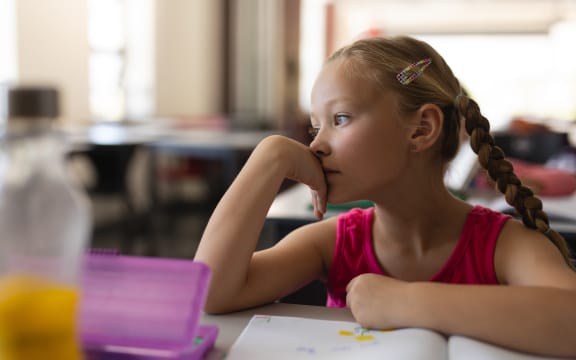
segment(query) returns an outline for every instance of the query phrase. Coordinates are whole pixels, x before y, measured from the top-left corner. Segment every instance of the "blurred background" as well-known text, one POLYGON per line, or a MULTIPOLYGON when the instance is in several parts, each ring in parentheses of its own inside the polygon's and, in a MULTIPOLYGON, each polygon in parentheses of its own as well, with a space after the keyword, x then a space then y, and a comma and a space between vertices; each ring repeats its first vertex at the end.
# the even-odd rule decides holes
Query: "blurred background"
POLYGON ((192 257, 207 217, 257 142, 267 134, 281 132, 306 143, 310 88, 325 58, 337 48, 362 36, 412 35, 430 43, 443 55, 472 97, 476 99, 495 130, 506 131, 513 122, 531 123, 564 135, 573 144, 576 111, 576 0, 171 0, 0 0, 0 83, 47 83, 56 85, 60 91, 63 111, 58 124, 71 135, 70 166, 93 200, 95 222, 93 246, 120 248, 123 252, 176 257, 192 257))

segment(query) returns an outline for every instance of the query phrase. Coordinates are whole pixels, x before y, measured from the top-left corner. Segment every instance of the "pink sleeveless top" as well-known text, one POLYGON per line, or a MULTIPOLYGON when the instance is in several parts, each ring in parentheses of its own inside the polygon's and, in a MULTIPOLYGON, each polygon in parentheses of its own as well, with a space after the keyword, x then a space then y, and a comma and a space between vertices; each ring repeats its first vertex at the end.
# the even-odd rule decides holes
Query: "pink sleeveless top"
MULTIPOLYGON (((498 284, 494 266, 494 255, 497 238, 504 223, 510 216, 479 206, 475 206, 468 215, 459 240, 453 252, 445 264, 429 281, 458 284, 498 284)), ((338 217, 336 242, 327 284, 328 293, 327 306, 332 307, 346 307, 346 288, 349 281, 358 275, 368 273, 387 275, 377 262, 372 243, 372 228, 374 208, 354 209, 338 217)))

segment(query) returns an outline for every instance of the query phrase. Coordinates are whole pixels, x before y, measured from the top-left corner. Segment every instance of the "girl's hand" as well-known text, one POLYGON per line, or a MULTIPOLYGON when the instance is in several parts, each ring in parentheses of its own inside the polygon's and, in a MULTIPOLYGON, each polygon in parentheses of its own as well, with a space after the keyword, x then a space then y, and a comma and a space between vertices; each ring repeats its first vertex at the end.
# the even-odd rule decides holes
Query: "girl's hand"
POLYGON ((388 277, 388 276, 366 273, 357 276, 350 281, 347 287, 347 305, 351 310, 356 321, 364 327, 376 329, 388 329, 406 326, 402 319, 402 314, 408 302, 405 293, 408 283, 388 277))
POLYGON ((267 138, 257 147, 256 151, 264 153, 271 157, 266 161, 281 161, 285 168, 286 178, 302 183, 310 187, 315 218, 321 219, 326 211, 327 184, 320 160, 314 154, 306 145, 286 137, 277 135, 274 135, 267 138))

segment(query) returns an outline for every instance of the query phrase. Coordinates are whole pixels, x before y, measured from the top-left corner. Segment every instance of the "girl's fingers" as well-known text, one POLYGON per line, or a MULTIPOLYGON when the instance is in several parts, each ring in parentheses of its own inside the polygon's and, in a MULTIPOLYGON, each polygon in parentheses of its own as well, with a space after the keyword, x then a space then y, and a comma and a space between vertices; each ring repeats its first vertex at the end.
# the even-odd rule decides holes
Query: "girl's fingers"
POLYGON ((316 190, 311 190, 312 202, 313 207, 314 211, 314 216, 318 219, 322 219, 326 211, 325 195, 321 195, 323 193, 316 190))
POLYGON ((317 218, 319 218, 318 213, 319 215, 318 207, 318 203, 316 193, 316 191, 312 190, 311 191, 311 200, 313 208, 314 217, 317 218))
POLYGON ((323 187, 321 190, 317 191, 317 197, 320 211, 324 214, 326 213, 327 209, 326 210, 327 204, 327 198, 326 200, 327 195, 327 191, 326 187, 323 187))

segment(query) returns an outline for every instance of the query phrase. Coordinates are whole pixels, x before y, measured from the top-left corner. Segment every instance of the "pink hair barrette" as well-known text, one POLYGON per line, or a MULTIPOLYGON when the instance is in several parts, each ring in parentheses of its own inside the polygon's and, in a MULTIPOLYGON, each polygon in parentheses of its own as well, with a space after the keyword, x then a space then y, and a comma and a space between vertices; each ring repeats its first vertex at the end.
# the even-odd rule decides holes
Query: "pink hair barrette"
POLYGON ((432 63, 432 58, 426 58, 414 63, 409 65, 397 74, 397 78, 399 82, 403 85, 408 85, 419 76, 420 76, 425 69, 432 63))

